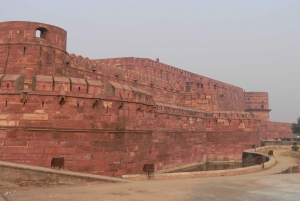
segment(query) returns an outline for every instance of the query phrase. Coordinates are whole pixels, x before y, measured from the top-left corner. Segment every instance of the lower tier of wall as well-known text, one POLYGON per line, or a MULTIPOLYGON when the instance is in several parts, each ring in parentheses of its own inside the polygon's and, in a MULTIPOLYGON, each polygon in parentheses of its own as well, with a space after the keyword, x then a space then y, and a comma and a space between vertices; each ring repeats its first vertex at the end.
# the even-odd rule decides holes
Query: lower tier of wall
POLYGON ((65 169, 73 171, 90 173, 94 174, 110 176, 119 176, 127 174, 136 174, 143 173, 143 165, 149 163, 154 163, 156 171, 174 168, 184 166, 188 164, 210 161, 237 161, 241 160, 243 150, 248 149, 255 144, 256 148, 259 144, 259 136, 257 131, 248 131, 220 132, 215 131, 205 132, 145 131, 106 131, 98 130, 94 131, 90 130, 80 131, 73 130, 29 129, 10 129, 0 131, 0 160, 17 163, 51 168, 51 160, 55 157, 64 157, 65 163, 65 169))
POLYGON ((266 121, 262 121, 259 129, 260 131, 260 140, 267 140, 276 139, 280 139, 285 137, 290 138, 292 137, 291 125, 290 123, 274 122, 266 121))
MULTIPOLYGON (((252 162, 252 166, 240 168, 224 170, 205 171, 191 172, 168 173, 155 173, 149 176, 147 175, 123 175, 122 178, 130 180, 144 180, 151 179, 155 180, 168 179, 172 179, 195 178, 215 177, 222 176, 231 176, 251 173, 261 171, 261 170, 269 168, 276 164, 276 161, 274 157, 259 153, 253 151, 256 151, 254 150, 250 149, 243 152, 243 156, 247 154, 247 157, 243 157, 243 163, 248 162, 252 162), (260 162, 257 161, 257 163, 253 160, 251 159, 260 159, 262 158, 265 160, 260 162)), ((260 148, 257 149, 260 150, 260 148)))

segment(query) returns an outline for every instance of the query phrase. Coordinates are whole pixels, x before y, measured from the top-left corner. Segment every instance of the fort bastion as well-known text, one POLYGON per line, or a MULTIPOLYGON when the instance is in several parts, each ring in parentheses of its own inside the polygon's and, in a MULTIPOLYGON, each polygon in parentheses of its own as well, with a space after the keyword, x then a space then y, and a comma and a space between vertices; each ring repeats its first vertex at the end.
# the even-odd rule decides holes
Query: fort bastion
POLYGON ((45 167, 49 167, 53 157, 62 156, 65 160, 65 168, 69 170, 111 176, 117 176, 128 174, 141 173, 143 165, 147 163, 155 163, 155 170, 165 170, 179 167, 189 164, 210 161, 220 161, 241 160, 243 150, 254 146, 259 147, 261 139, 291 137, 290 123, 269 122, 269 107, 268 92, 246 92, 241 88, 174 67, 160 62, 159 59, 136 58, 132 57, 107 59, 91 59, 73 54, 69 54, 66 50, 67 32, 59 27, 41 23, 14 21, 15 22, 0 22, 0 160, 45 167))

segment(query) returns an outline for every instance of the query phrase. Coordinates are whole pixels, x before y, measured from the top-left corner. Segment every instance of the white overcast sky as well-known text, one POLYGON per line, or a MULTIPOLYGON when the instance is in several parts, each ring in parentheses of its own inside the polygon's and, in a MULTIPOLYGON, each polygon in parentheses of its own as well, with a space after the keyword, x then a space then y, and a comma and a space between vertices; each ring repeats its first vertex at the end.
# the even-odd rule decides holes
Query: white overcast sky
POLYGON ((295 122, 300 115, 300 0, 194 0, 108 0, 104 1, 95 0, 0 0, 1 9, 0 16, 0 21, 35 21, 55 25, 65 29, 68 33, 67 52, 94 59, 133 56, 153 59, 160 58, 161 62, 205 76, 244 88, 247 91, 259 91, 268 92, 271 111, 270 116, 272 121, 295 122))

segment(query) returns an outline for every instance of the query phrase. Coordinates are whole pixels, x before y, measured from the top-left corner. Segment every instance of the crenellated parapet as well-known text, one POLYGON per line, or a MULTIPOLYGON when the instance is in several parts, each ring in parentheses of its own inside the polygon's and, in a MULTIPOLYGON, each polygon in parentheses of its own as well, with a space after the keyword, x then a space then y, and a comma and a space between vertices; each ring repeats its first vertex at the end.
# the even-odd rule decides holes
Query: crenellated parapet
POLYGON ((164 102, 168 101, 177 105, 186 106, 192 105, 196 109, 200 109, 208 111, 219 110, 244 110, 244 94, 242 89, 228 84, 219 82, 196 74, 183 73, 192 77, 188 80, 179 74, 169 74, 166 70, 175 69, 175 68, 157 64, 152 60, 136 58, 123 58, 113 59, 93 60, 72 54, 68 55, 70 62, 65 70, 63 74, 70 76, 81 77, 93 79, 99 79, 104 82, 111 80, 115 82, 122 83, 142 88, 145 90, 152 91, 156 101, 160 102, 164 102), (162 67, 160 75, 148 71, 149 64, 151 68, 162 67), (210 101, 210 97, 214 97, 214 101, 210 101), (167 93, 167 97, 163 95, 167 93))
MULTIPOLYGON (((130 58, 102 59, 95 61, 101 62, 107 65, 111 65, 117 67, 121 67, 125 69, 131 70, 142 74, 146 74, 162 80, 162 85, 158 86, 160 89, 167 90, 175 91, 181 94, 183 98, 188 97, 195 94, 201 95, 214 96, 218 97, 217 102, 210 104, 205 105, 209 107, 202 107, 197 104, 199 98, 195 99, 190 99, 193 101, 183 102, 182 106, 191 104, 197 109, 203 109, 208 111, 216 109, 219 110, 244 110, 244 96, 242 88, 237 87, 215 80, 199 75, 182 70, 162 63, 158 61, 160 60, 154 61, 149 59, 128 57, 130 58)), ((156 86, 156 82, 152 82, 149 84, 156 86)), ((200 100, 205 102, 205 97, 200 100)))
MULTIPOLYGON (((129 69, 122 68, 122 67, 116 64, 109 64, 105 62, 95 60, 91 60, 87 58, 83 58, 82 56, 76 56, 75 54, 71 54, 67 56, 69 61, 67 64, 67 67, 80 70, 87 72, 93 73, 118 80, 130 82, 135 83, 133 82, 138 83, 149 86, 152 85, 152 87, 166 87, 170 89, 171 87, 168 86, 175 84, 174 83, 170 83, 152 76, 134 71, 129 69)), ((84 77, 84 75, 81 76, 84 77)))
POLYGON ((17 91, 25 89, 24 88, 24 76, 22 75, 13 75, 9 74, 11 75, 0 75, 1 89, 2 92, 13 92, 17 91))
POLYGON ((154 76, 167 81, 171 81, 174 80, 184 85, 184 91, 188 92, 192 90, 194 91, 205 90, 224 92, 227 90, 231 91, 235 91, 239 93, 243 92, 242 88, 241 88, 225 83, 193 73, 159 62, 159 58, 155 61, 147 58, 141 58, 128 57, 124 58, 100 59, 95 60, 104 63, 108 65, 118 66, 138 72, 154 76))

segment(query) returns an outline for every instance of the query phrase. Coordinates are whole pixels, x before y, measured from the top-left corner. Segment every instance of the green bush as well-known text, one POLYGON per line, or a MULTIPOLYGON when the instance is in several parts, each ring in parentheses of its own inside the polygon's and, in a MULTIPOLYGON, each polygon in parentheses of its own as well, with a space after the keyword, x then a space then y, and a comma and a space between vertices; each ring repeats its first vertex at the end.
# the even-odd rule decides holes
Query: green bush
POLYGON ((290 138, 285 137, 280 140, 284 141, 292 141, 292 139, 290 138))
POLYGON ((299 147, 297 145, 293 145, 292 148, 293 151, 298 151, 299 147))

